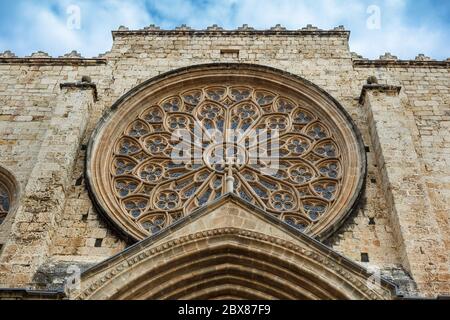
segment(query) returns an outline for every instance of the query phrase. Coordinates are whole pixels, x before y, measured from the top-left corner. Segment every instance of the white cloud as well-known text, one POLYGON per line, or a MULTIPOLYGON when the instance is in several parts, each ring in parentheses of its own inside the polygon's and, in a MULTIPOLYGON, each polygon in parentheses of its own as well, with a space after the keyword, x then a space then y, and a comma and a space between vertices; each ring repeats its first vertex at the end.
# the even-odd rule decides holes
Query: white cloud
POLYGON ((10 48, 22 55, 27 55, 39 50, 46 51, 56 56, 75 50, 79 51, 86 56, 95 56, 111 48, 112 39, 110 33, 121 25, 125 25, 134 28, 140 28, 146 25, 152 19, 145 10, 144 1, 129 1, 109 0, 102 3, 95 1, 77 1, 63 0, 58 2, 57 7, 51 7, 48 1, 38 4, 32 2, 22 3, 19 11, 21 15, 18 23, 14 30, 14 35, 7 41, 10 48), (67 24, 68 15, 66 9, 71 5, 79 5, 81 12, 81 29, 68 29, 67 24))
POLYGON ((279 23, 291 28, 300 28, 307 24, 311 24, 325 28, 330 28, 338 25, 348 17, 351 17, 364 19, 364 8, 359 1, 351 0, 344 3, 328 0, 317 1, 313 2, 292 0, 276 2, 265 2, 254 0, 240 2, 237 16, 240 23, 247 21, 247 23, 254 24, 258 26, 265 27, 279 23))
MULTIPOLYGON (((426 28, 418 28, 413 30, 403 27, 391 28, 388 32, 374 31, 368 34, 369 41, 363 37, 359 38, 353 38, 351 41, 351 49, 367 57, 373 58, 377 57, 385 52, 389 52, 404 59, 413 59, 420 53, 435 57, 440 55, 440 52, 448 51, 448 45, 441 42, 444 36, 438 31, 432 31, 426 28)), ((440 57, 445 59, 445 56, 440 57)))
POLYGON ((57 2, 50 0, 43 0, 38 2, 22 1, 21 16, 16 18, 18 22, 14 33, 8 37, 0 34, 0 49, 10 49, 22 55, 39 50, 47 51, 55 55, 61 55, 72 50, 78 50, 86 56, 94 56, 111 48, 112 41, 110 31, 121 25, 134 29, 141 28, 152 23, 158 24, 165 28, 171 28, 184 23, 196 28, 204 28, 215 23, 228 28, 235 28, 243 24, 248 24, 257 28, 266 29, 279 23, 289 28, 298 29, 310 23, 326 30, 339 25, 344 25, 352 31, 351 49, 370 58, 375 58, 388 50, 402 58, 414 58, 416 54, 423 53, 442 59, 449 55, 448 35, 434 26, 414 25, 407 21, 406 7, 414 4, 405 0, 380 0, 376 1, 340 0, 318 0, 314 1, 286 0, 271 1, 251 0, 196 1, 176 0, 169 1, 151 0, 107 0, 101 1, 79 0, 62 0, 57 2), (381 30, 370 30, 366 28, 367 8, 372 2, 379 3, 381 10, 381 30), (72 4, 79 5, 81 9, 81 30, 69 30, 66 26, 66 7, 72 4))

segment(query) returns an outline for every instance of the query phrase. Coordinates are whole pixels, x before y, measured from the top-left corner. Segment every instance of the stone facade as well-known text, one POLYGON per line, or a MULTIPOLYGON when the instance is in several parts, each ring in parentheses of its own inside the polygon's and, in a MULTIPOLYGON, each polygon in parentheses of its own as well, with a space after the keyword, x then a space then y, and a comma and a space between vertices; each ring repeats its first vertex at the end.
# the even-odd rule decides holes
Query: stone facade
POLYGON ((367 267, 378 267, 384 276, 399 285, 399 293, 408 296, 435 297, 450 294, 450 75, 450 61, 435 61, 420 55, 414 61, 403 61, 387 53, 378 60, 368 60, 350 52, 348 42, 350 33, 342 28, 324 31, 310 26, 301 30, 290 31, 278 26, 270 30, 258 31, 245 26, 235 31, 223 30, 215 26, 201 32, 184 27, 171 31, 165 31, 152 26, 143 30, 131 31, 125 28, 113 32, 113 49, 96 59, 84 59, 75 52, 56 59, 40 52, 21 59, 8 52, 0 55, 0 165, 13 174, 17 184, 13 208, 0 228, 0 287, 40 290, 56 290, 61 288, 66 265, 79 265, 83 270, 123 251, 129 246, 95 209, 87 191, 84 177, 86 150, 92 132, 104 113, 123 95, 150 78, 181 68, 208 63, 243 63, 267 66, 299 76, 319 86, 337 100, 352 117, 363 136, 368 158, 368 174, 365 190, 359 208, 325 244, 336 252, 367 267))

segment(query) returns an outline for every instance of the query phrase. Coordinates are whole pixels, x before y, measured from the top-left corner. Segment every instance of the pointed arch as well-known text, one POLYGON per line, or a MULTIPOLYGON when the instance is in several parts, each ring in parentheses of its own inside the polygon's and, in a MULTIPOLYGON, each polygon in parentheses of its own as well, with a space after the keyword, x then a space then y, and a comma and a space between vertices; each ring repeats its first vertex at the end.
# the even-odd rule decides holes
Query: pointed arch
POLYGON ((392 299, 394 289, 392 285, 381 280, 379 284, 370 285, 370 275, 360 269, 327 255, 312 247, 308 248, 277 238, 250 231, 234 228, 221 228, 189 235, 154 246, 138 249, 133 253, 125 253, 123 257, 112 264, 105 264, 106 269, 89 271, 84 277, 85 288, 77 299, 109 300, 184 299, 231 299, 337 300, 392 299))

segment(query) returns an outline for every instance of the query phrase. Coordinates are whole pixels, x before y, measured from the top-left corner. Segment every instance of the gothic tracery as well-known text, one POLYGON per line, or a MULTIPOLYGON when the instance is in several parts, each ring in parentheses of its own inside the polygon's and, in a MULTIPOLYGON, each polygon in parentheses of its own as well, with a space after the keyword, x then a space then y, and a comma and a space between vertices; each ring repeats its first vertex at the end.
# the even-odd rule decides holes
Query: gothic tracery
POLYGON ((101 185, 107 214, 116 218, 125 230, 132 229, 140 234, 137 239, 157 233, 199 209, 220 199, 230 191, 227 176, 233 177, 231 191, 242 200, 276 217, 299 231, 314 235, 317 229, 324 230, 324 226, 342 218, 356 189, 360 170, 358 166, 358 141, 346 132, 348 140, 343 139, 342 126, 350 132, 353 128, 342 120, 337 123, 311 102, 303 98, 298 99, 287 90, 242 80, 237 77, 228 81, 202 82, 194 85, 174 87, 163 94, 146 97, 145 101, 136 104, 123 114, 122 119, 103 124, 108 132, 108 142, 99 144, 101 151, 95 151, 93 158, 103 158, 94 162, 102 172, 94 185, 101 185), (174 160, 174 154, 179 154, 180 145, 183 150, 182 158, 174 160), (216 134, 225 139, 218 142, 216 134), (355 150, 356 154, 349 154, 350 149, 355 150), (347 186, 345 180, 353 182, 347 186))
MULTIPOLYGON (((246 150, 234 150, 241 147, 230 147, 223 152, 228 155, 242 155, 233 168, 235 183, 235 193, 244 200, 265 210, 302 231, 322 218, 333 205, 338 196, 341 182, 341 159, 337 145, 330 130, 319 117, 295 102, 278 94, 247 87, 202 87, 197 90, 181 93, 164 99, 157 105, 145 108, 128 127, 118 140, 112 161, 111 181, 115 189, 117 202, 123 213, 152 234, 210 202, 221 197, 225 192, 225 163, 214 163, 215 142, 201 140, 203 144, 197 146, 204 157, 200 163, 178 164, 170 157, 178 142, 171 139, 175 130, 188 129, 193 142, 197 135, 205 136, 213 129, 227 135, 228 131, 239 129, 244 133, 235 146, 246 145, 246 150), (279 168, 270 174, 263 174, 260 169, 264 166, 263 159, 249 163, 246 154, 261 147, 258 143, 253 143, 249 137, 252 128, 273 130, 278 129, 281 133, 279 145, 276 150, 280 157, 279 168), (198 124, 199 132, 195 132, 194 124, 198 124)), ((271 138, 267 136, 267 145, 271 146, 271 138)))

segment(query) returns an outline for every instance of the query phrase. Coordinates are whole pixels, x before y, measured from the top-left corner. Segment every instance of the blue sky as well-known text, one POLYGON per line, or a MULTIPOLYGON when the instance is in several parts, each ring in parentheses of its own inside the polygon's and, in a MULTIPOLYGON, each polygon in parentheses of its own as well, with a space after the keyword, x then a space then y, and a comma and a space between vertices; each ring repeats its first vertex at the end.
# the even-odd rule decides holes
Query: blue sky
POLYGON ((291 29, 298 29, 308 24, 312 24, 324 29, 330 29, 341 24, 352 31, 350 46, 352 50, 368 58, 375 58, 386 52, 390 52, 404 59, 410 59, 421 53, 442 60, 450 57, 450 1, 444 0, 277 0, 137 0, 0 0, 0 51, 11 50, 19 56, 25 56, 39 50, 45 51, 56 57, 76 49, 88 58, 111 49, 112 42, 110 31, 123 25, 133 29, 140 28, 153 24, 169 29, 185 23, 194 28, 202 29, 215 23, 231 30, 245 23, 259 29, 266 29, 279 23, 291 29), (73 5, 80 7, 80 28, 67 28, 67 21, 77 21, 66 11, 73 5), (379 16, 373 8, 379 8, 379 16), (373 23, 379 21, 379 26, 373 23))

